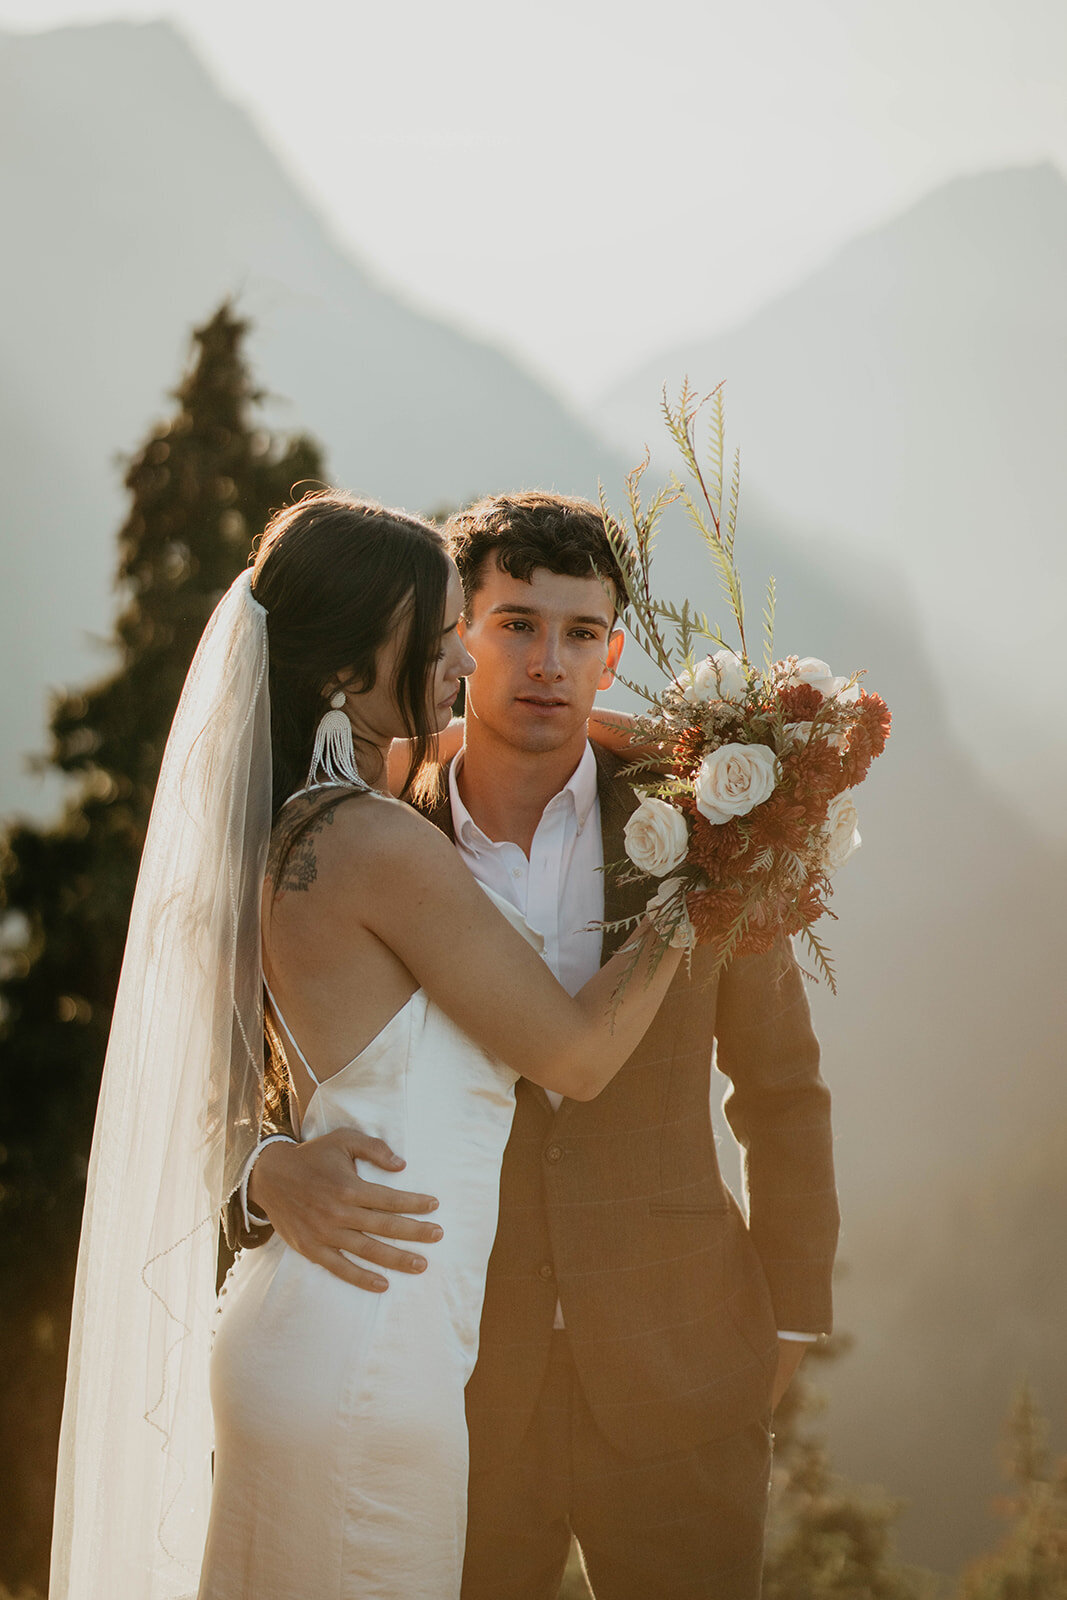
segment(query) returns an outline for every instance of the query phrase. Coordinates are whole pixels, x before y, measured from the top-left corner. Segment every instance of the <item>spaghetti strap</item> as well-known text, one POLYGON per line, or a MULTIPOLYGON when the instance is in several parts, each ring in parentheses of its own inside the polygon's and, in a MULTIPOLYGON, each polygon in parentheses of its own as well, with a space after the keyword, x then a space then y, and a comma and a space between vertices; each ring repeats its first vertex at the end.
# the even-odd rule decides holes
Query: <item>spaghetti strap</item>
POLYGON ((282 1030, 298 1056, 313 1084, 318 1087, 320 1082, 295 1038, 265 978, 264 987, 276 1019, 282 1030))

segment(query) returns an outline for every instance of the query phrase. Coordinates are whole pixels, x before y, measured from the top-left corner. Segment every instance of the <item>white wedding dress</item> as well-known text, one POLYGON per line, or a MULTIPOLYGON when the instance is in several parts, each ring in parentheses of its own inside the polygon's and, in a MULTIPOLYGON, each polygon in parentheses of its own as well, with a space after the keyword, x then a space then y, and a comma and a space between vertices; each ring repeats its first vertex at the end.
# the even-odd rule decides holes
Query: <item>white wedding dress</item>
MULTIPOLYGON (((408 1164, 402 1176, 364 1171, 375 1182, 436 1194, 444 1237, 427 1251, 428 1266, 420 1276, 388 1271, 389 1288, 379 1295, 350 1286, 273 1237, 264 1246, 240 1253, 222 1292, 210 1374, 216 1446, 211 1516, 199 1600, 455 1600, 460 1591, 466 1524, 467 1464, 464 1387, 474 1366, 487 1265, 496 1229, 500 1167, 513 1116, 515 1073, 482 1052, 419 990, 351 1063, 317 1087, 303 1117, 302 1138, 353 1125, 386 1141, 408 1164)), ((536 946, 539 940, 495 894, 494 901, 536 946)))

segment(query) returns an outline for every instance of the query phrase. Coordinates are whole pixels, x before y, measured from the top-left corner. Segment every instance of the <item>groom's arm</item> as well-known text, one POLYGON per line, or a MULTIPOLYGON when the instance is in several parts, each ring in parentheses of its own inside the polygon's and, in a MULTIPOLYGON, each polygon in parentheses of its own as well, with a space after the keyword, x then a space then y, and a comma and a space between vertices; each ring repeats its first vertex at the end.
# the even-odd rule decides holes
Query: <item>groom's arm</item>
MULTIPOLYGON (((779 1329, 814 1334, 830 1332, 832 1320, 831 1276, 840 1223, 834 1175, 829 1092, 819 1073, 819 1047, 812 1027, 804 983, 788 943, 784 940, 769 954, 740 958, 732 963, 720 980, 716 1022, 717 1066, 732 1082, 723 1109, 743 1151, 750 1233, 768 1282, 779 1329)), ((782 1349, 783 1365, 799 1364, 800 1353, 782 1349)))

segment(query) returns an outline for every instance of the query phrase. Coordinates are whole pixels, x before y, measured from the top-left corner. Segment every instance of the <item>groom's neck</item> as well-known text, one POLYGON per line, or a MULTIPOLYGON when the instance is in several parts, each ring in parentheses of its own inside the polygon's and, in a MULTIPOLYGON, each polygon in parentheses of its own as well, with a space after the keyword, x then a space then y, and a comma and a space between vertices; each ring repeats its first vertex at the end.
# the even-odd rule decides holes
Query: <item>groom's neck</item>
POLYGON ((586 744, 585 734, 557 751, 525 751, 503 741, 472 719, 466 727, 462 762, 456 775, 460 794, 474 822, 491 840, 515 842, 528 855, 545 806, 569 781, 582 758, 586 744))

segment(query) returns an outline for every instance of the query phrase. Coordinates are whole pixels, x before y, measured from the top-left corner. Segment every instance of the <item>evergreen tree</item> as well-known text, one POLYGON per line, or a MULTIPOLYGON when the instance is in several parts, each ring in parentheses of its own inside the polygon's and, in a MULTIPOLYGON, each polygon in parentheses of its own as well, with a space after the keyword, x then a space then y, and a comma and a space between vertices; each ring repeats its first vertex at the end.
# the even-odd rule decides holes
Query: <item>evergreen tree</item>
MULTIPOLYGON (((902 1507, 880 1491, 861 1491, 843 1481, 832 1469, 823 1440, 807 1431, 804 1423, 820 1407, 807 1374, 800 1371, 775 1413, 775 1453, 762 1600, 920 1600, 932 1592, 932 1579, 897 1565, 892 1554, 892 1529, 902 1507)), ((848 1345, 841 1338, 813 1348, 806 1361, 836 1358, 848 1345)))
POLYGON ((1022 1385, 1009 1421, 1006 1472, 1014 1487, 999 1509, 1011 1521, 996 1551, 972 1564, 963 1574, 957 1600, 1067 1600, 1067 1457, 1051 1467, 1047 1445, 1047 1426, 1035 1404, 1028 1385, 1022 1385))
POLYGON ((257 394, 241 357, 245 326, 226 303, 194 336, 193 358, 170 421, 155 427, 125 473, 132 504, 119 535, 121 610, 114 637, 118 665, 107 678, 84 691, 59 695, 52 712, 50 763, 75 781, 71 798, 54 828, 14 825, 4 841, 0 883, 3 947, 0 969, 0 1409, 0 1491, 14 1532, 2 1547, 7 1581, 44 1584, 70 1300, 95 1103, 135 881, 163 747, 189 662, 212 608, 240 570, 271 511, 289 502, 294 484, 323 476, 317 448, 305 438, 283 443, 253 424, 257 394))

